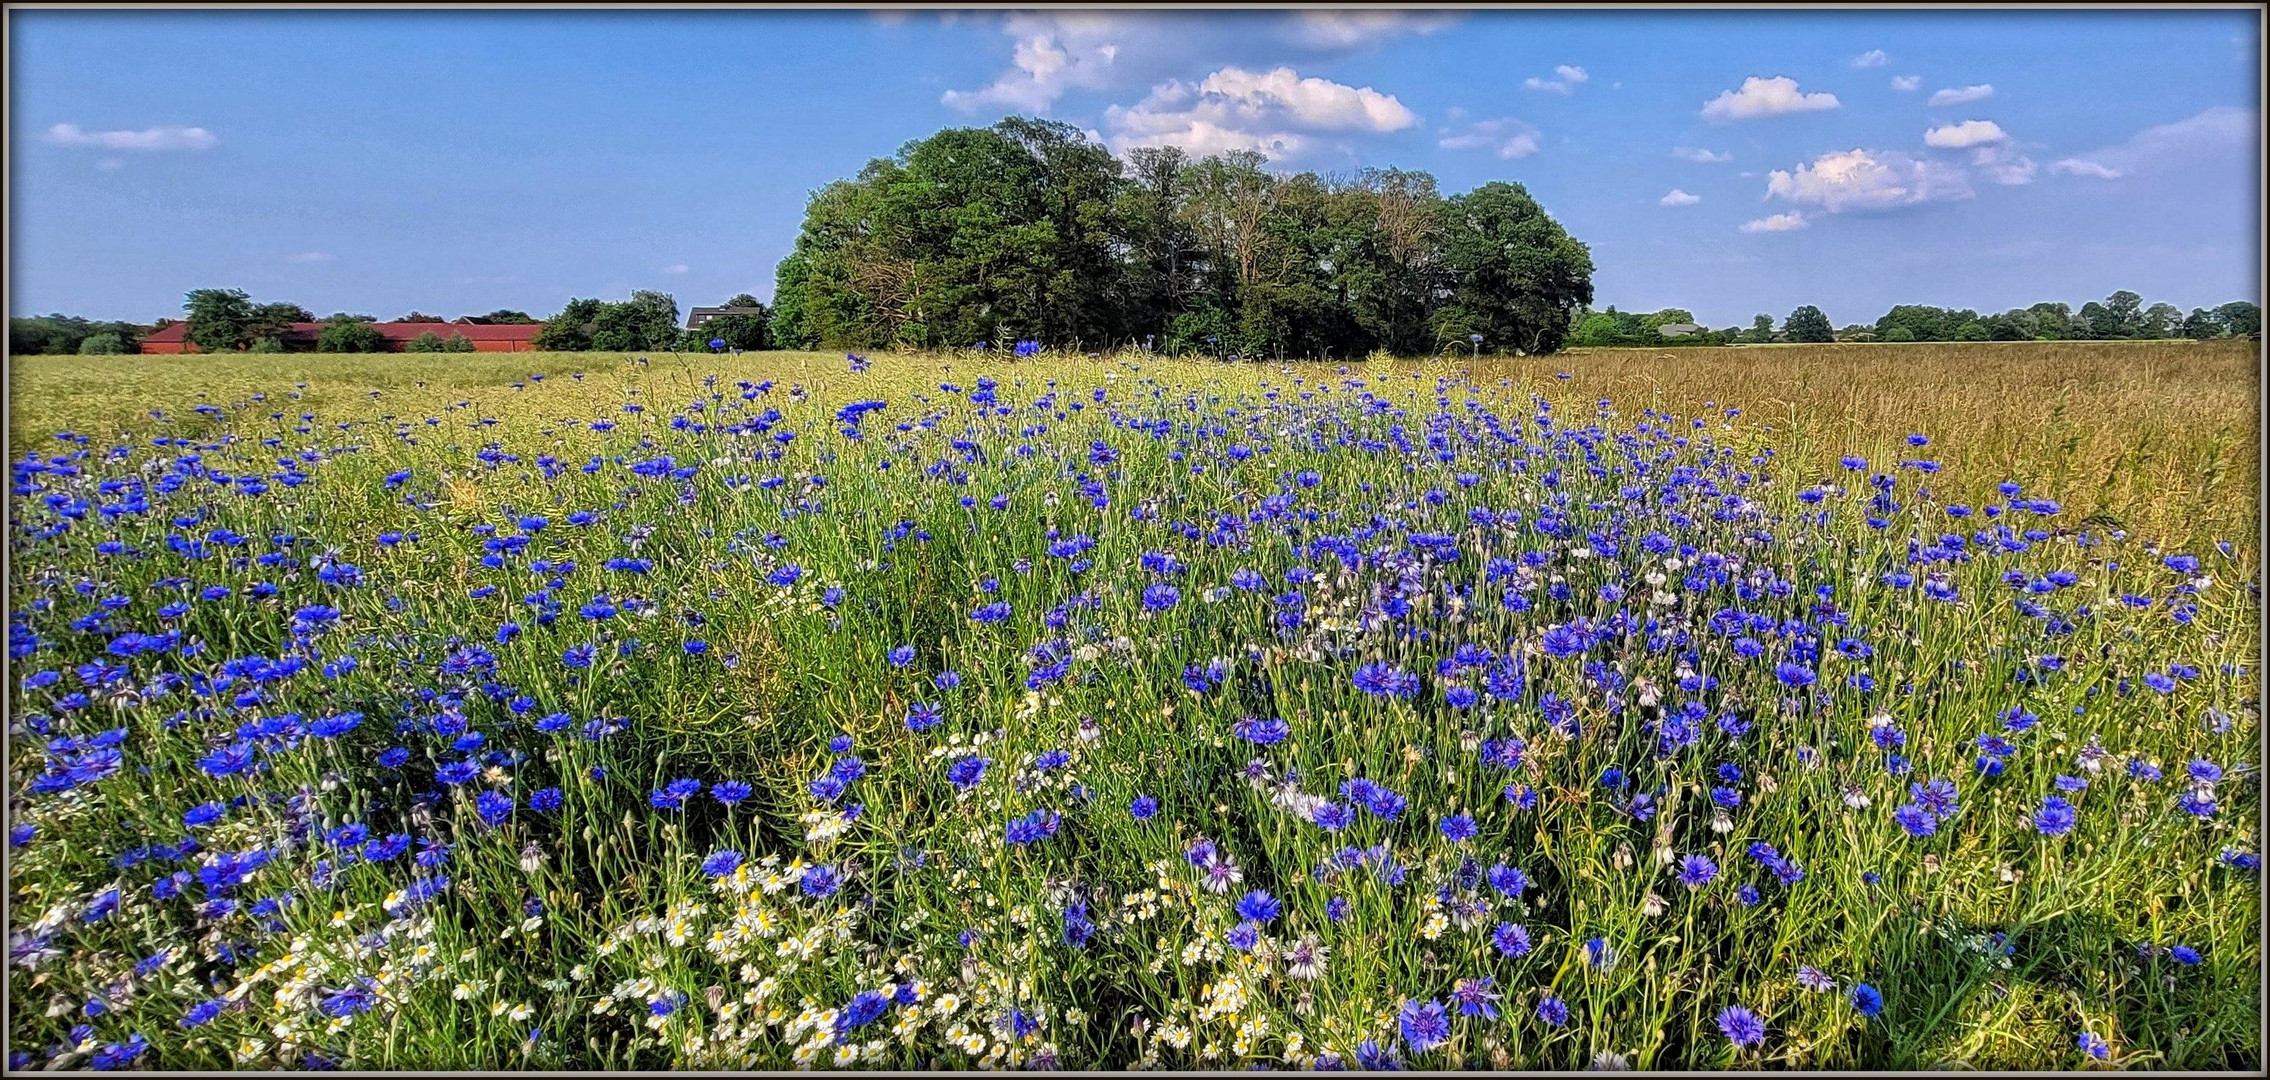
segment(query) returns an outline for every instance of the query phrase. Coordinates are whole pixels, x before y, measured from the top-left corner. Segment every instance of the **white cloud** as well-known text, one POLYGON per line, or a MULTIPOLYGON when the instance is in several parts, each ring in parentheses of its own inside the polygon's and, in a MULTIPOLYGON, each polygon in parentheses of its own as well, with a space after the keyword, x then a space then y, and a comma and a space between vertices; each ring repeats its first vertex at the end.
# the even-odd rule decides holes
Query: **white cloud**
POLYGON ((690 268, 687 264, 680 263, 662 267, 661 272, 665 274, 678 275, 684 274, 689 272, 690 268))
POLYGON ((1679 189, 1674 189, 1657 200, 1660 206, 1670 207, 1689 206, 1700 203, 1702 199, 1698 196, 1683 191, 1679 189))
POLYGON ((976 90, 947 90, 941 97, 942 104, 969 112, 991 105, 1040 113, 1069 88, 1100 88, 1107 84, 1120 49, 1117 39, 1125 24, 1109 13, 1069 11, 1052 13, 1014 13, 1003 22, 1004 31, 1016 39, 1011 66, 987 86, 976 90))
POLYGON ((1882 66, 1888 62, 1888 56, 1882 49, 1872 49, 1850 59, 1850 66, 1857 68, 1869 68, 1882 66))
POLYGON ((1882 210, 1923 203, 1973 197, 1968 173, 1960 167, 1936 161, 1913 158, 1896 151, 1873 151, 1857 149, 1823 154, 1813 162, 1799 165, 1795 171, 1773 170, 1768 177, 1767 197, 1819 207, 1830 214, 1851 210, 1882 210))
POLYGON ((1524 85, 1527 89, 1565 94, 1571 93, 1574 87, 1588 81, 1589 75, 1582 67, 1567 65, 1560 65, 1555 68, 1555 79, 1547 80, 1540 77, 1531 77, 1525 80, 1524 85))
POLYGON ((137 130, 86 131, 71 123, 56 123, 44 134, 45 140, 63 146, 117 150, 149 151, 158 150, 206 150, 217 144, 217 137, 202 127, 163 126, 137 130))
POLYGON ((2078 158, 2068 158, 2052 163, 2053 171, 2071 175, 2082 175, 2102 179, 2116 179, 2123 175, 2119 171, 2098 163, 2078 158))
POLYGON ((1500 118, 1474 122, 1457 134, 1451 134, 1449 129, 1442 130, 1445 137, 1438 141, 1440 148, 1456 151, 1492 149, 1500 159, 1513 160, 1528 156, 1541 149, 1541 131, 1515 118, 1500 118))
POLYGON ((1808 227, 1809 222, 1802 214, 1794 212, 1785 212, 1746 222, 1739 227, 1739 231, 1747 233, 1794 231, 1808 227))
POLYGON ((1984 120, 1967 120, 1962 122, 1928 129, 1923 137, 1926 145, 1939 148, 1961 148, 2005 141, 2009 137, 1995 122, 1984 120))
POLYGON ((2054 162, 2053 171, 2108 180, 2188 165, 2195 167, 2207 164, 2203 159, 2221 155, 2229 160, 2208 167, 2242 167, 2256 157, 2259 136, 2255 112, 2242 107, 2218 106, 2179 121, 2147 128, 2125 142, 2054 162))
POLYGON ((1459 14, 1446 12, 1409 12, 1390 10, 1309 10, 1300 12, 1288 35, 1295 43, 1328 48, 1347 48, 1380 41, 1405 33, 1430 34, 1455 24, 1459 14))
POLYGON ((1716 152, 1706 149, 1679 147, 1671 152, 1673 157, 1696 163, 1724 163, 1732 160, 1731 152, 1716 152))
POLYGON ((1971 164, 1995 183, 2008 186, 2023 185, 2032 181, 2036 172, 2035 162, 2029 157, 2007 146, 1990 144, 1976 147, 1971 153, 1971 164))
POLYGON ((1767 78, 1752 76, 1745 79, 1739 89, 1726 91, 1704 104, 1700 114, 1706 119, 1717 121, 1751 118, 1785 113, 1834 109, 1840 104, 1833 94, 1825 92, 1803 93, 1795 80, 1782 76, 1767 78))
POLYGON ((1894 76, 1890 81, 1891 89, 1902 92, 1909 92, 1919 89, 1922 82, 1921 77, 1916 75, 1908 75, 1904 76, 1894 76))
POLYGON ((1993 87, 1989 84, 1979 84, 1958 89, 1954 88, 1946 88, 1936 91, 1927 102, 1928 107, 1939 107, 1964 104, 1987 99, 1993 95, 1993 87))
POLYGON ((1273 159, 1297 155, 1311 144, 1303 132, 1334 131, 1381 133, 1406 129, 1418 123, 1417 116, 1392 95, 1312 77, 1303 78, 1286 66, 1262 73, 1227 66, 1194 85, 1172 79, 1153 88, 1149 95, 1132 107, 1111 106, 1104 116, 1114 150, 1120 152, 1140 146, 1175 145, 1200 155, 1243 149, 1256 150, 1273 159))
POLYGON ((287 262, 295 264, 310 264, 323 262, 334 261, 338 256, 328 252, 316 250, 291 254, 286 257, 287 262))

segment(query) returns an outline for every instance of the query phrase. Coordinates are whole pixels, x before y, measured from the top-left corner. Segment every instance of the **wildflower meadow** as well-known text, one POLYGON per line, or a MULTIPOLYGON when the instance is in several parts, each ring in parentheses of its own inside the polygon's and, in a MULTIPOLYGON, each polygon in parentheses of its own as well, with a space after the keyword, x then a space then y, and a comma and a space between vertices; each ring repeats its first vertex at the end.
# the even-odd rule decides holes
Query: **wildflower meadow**
MULTIPOLYGON (((2260 1065, 2259 544, 2250 419, 2182 399, 2152 423, 2113 410, 2167 405, 2132 381, 2009 394, 1987 409, 1996 345, 1951 358, 1945 379, 1813 393, 1846 358, 1750 349, 1754 385, 1713 386, 1709 359, 1233 363, 1055 352, 1037 344, 926 355, 557 355, 407 358, 144 357, 132 386, 100 360, 45 357, 13 368, 9 563, 8 1060, 11 1068, 2082 1068, 2252 1069, 2260 1065)), ((2162 366, 2217 361, 2250 373, 2239 345, 2170 346, 2162 366)))

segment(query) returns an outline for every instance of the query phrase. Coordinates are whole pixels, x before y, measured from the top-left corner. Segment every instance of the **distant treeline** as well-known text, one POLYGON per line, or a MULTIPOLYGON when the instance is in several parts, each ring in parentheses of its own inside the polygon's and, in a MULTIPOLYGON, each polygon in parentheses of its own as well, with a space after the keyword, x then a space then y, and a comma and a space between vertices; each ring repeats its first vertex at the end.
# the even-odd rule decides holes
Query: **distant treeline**
POLYGON ((1699 326, 1689 311, 1673 308, 1650 313, 1581 310, 1573 316, 1570 344, 1589 346, 1698 346, 1776 342, 1932 342, 2019 341, 2259 338, 2261 316, 2257 304, 2242 300, 2186 313, 2166 302, 2145 306, 2140 294, 2122 289, 2101 301, 2086 302, 2076 311, 2063 302, 2045 302, 1996 314, 1919 305, 1897 305, 1870 325, 1851 324, 1836 330, 1821 309, 1807 304, 1790 313, 1778 330, 1771 315, 1758 314, 1749 327, 1710 328, 1699 326))

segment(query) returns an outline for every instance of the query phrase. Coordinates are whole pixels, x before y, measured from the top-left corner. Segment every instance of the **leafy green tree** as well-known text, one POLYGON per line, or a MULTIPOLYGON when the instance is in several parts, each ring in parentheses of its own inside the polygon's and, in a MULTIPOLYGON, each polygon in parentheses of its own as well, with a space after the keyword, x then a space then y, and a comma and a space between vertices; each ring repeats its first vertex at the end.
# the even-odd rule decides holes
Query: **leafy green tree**
POLYGON ((499 309, 478 317, 484 323, 494 325, 528 325, 538 322, 526 312, 510 309, 499 309))
POLYGON ((335 317, 327 321, 318 335, 316 346, 318 353, 370 353, 388 351, 388 340, 368 319, 335 317))
POLYGON ((118 355, 127 354, 130 350, 123 336, 113 331, 105 331, 90 335, 81 341, 77 349, 79 355, 118 355))
POLYGON ((468 353, 477 351, 474 342, 462 332, 454 333, 443 339, 440 351, 468 353))
POLYGON ((2037 340, 2060 340, 2073 336, 2074 315, 2069 305, 2056 302, 2045 302, 2035 304, 2025 310, 2033 319, 2033 337, 2037 340))
POLYGON ((2138 336, 2151 339, 2163 339, 2173 336, 2183 319, 2183 312, 2172 304, 2160 302, 2147 307, 2140 315, 2140 327, 2138 336))
POLYGON ((273 336, 262 336, 254 339, 247 350, 252 353, 274 354, 287 351, 285 343, 281 337, 273 336))
POLYGON ((2105 302, 2095 326, 2099 338, 2133 338, 2144 336, 2145 325, 2142 310, 2142 297, 2133 291, 2119 290, 2110 295, 2105 302))
POLYGON ((1783 322, 1789 340, 1801 343, 1828 343, 1834 341, 1834 331, 1831 323, 1820 309, 1811 305, 1797 307, 1783 322))
POLYGON ((1510 347, 1528 355, 1544 355, 1559 350, 1566 337, 1570 311, 1593 300, 1592 265, 1588 249, 1565 232, 1518 183, 1492 182, 1446 201, 1440 226, 1445 240, 1444 269, 1450 294, 1434 317, 1438 341, 1450 341, 1478 331, 1494 348, 1510 347))
POLYGON ((735 314, 712 317, 695 330, 690 331, 686 347, 698 351, 706 351, 710 340, 724 340, 727 348, 745 351, 757 351, 770 348, 770 317, 761 304, 729 304, 728 306, 753 306, 759 308, 759 314, 735 314))
POLYGON ((667 294, 639 289, 625 302, 602 304, 592 321, 590 348, 601 351, 635 351, 667 349, 676 342, 678 335, 678 310, 674 299, 667 294))
POLYGON ((418 334, 404 345, 404 352, 428 353, 444 351, 444 339, 437 333, 429 331, 418 334))
POLYGON ((2182 337, 2194 340, 2209 340, 2222 334, 2222 325, 2213 312, 2203 308, 2194 308, 2181 323, 2178 332, 2182 337))
POLYGON ((1885 342, 1898 343, 1913 342, 1917 340, 1915 333, 1906 325, 1895 325, 1879 333, 1880 339, 1885 342))
POLYGON ((596 299, 571 299, 562 311, 547 321, 532 342, 534 348, 544 351, 574 352, 587 351, 592 348, 592 325, 604 303, 596 299))
POLYGON ((2254 302, 2236 301, 2216 307, 2214 314, 2224 333, 2236 337, 2260 338, 2260 308, 2254 302))
POLYGON ((447 320, 442 317, 428 314, 413 310, 413 311, 395 320, 400 323, 446 323, 447 320))
POLYGON ((1990 331, 1984 322, 1978 319, 1969 319, 1960 324, 1951 336, 1953 340, 1968 342, 1986 341, 1990 339, 1990 331))
POLYGON ((1754 317, 1752 326, 1740 335, 1742 343, 1755 344, 1771 343, 1774 339, 1774 321, 1770 315, 1759 314, 1754 317))
POLYGON ((262 339, 276 339, 279 349, 255 349, 255 351, 282 351, 280 346, 294 330, 295 324, 315 321, 313 314, 299 305, 287 302, 260 303, 251 307, 243 331, 244 335, 254 341, 255 345, 262 339))
POLYGON ((188 327, 185 333, 186 339, 203 351, 211 353, 235 350, 247 342, 253 311, 248 294, 236 289, 198 289, 187 294, 185 304, 188 327))

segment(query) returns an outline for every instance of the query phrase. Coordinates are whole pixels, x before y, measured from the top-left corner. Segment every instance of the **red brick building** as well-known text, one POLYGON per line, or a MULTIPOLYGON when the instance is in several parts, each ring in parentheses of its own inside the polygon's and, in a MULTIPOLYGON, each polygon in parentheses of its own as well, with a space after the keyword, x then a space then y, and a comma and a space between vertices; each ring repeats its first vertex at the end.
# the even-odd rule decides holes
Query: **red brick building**
MULTIPOLYGON (((534 339, 544 326, 540 323, 522 324, 428 323, 383 322, 371 324, 387 341, 389 351, 403 351, 407 344, 422 334, 433 333, 444 339, 461 334, 472 342, 477 352, 515 352, 534 351, 534 339)), ((186 340, 187 323, 174 323, 143 337, 140 351, 145 354, 177 354, 203 352, 198 346, 186 340)), ((295 323, 283 340, 288 351, 312 351, 324 323, 295 323)))

